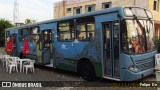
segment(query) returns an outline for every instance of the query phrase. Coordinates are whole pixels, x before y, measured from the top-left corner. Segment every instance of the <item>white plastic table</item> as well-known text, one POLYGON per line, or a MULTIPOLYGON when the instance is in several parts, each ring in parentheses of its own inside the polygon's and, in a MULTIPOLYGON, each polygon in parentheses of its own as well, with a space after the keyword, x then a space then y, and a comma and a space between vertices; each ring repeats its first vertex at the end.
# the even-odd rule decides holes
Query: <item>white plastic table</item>
POLYGON ((23 62, 31 60, 29 59, 18 59, 18 60, 20 63, 20 74, 22 70, 22 68, 23 62))

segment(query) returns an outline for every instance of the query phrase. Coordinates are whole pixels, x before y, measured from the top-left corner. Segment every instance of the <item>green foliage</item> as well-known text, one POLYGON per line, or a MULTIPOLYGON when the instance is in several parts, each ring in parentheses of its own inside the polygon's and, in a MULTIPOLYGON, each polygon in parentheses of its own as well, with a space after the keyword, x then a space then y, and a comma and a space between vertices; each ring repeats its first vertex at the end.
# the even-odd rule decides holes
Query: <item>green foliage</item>
POLYGON ((7 20, 3 18, 0 18, 0 46, 4 46, 5 40, 5 30, 6 28, 10 28, 14 26, 11 22, 12 21, 7 20))
POLYGON ((35 23, 37 21, 33 19, 26 19, 25 22, 25 24, 35 23))

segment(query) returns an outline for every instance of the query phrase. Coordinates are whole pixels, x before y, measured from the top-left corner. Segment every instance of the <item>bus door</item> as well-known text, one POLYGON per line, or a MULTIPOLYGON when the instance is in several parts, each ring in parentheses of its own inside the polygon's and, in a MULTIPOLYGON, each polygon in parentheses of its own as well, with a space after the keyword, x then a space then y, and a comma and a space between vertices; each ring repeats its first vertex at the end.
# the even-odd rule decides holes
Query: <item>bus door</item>
POLYGON ((119 79, 120 77, 120 68, 119 53, 119 22, 117 21, 109 21, 111 22, 107 22, 103 23, 104 39, 104 63, 105 61, 104 69, 104 73, 106 77, 111 78, 119 79))
POLYGON ((45 64, 51 64, 52 62, 52 56, 53 52, 52 45, 52 30, 50 29, 48 30, 46 30, 42 31, 42 63, 45 64))

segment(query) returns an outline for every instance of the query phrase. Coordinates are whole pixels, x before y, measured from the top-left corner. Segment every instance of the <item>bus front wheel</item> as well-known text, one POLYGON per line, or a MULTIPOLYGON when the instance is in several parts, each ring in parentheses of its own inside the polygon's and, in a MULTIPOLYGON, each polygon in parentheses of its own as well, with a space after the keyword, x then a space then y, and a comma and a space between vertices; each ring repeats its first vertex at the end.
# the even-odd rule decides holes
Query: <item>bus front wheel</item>
POLYGON ((94 81, 96 76, 95 73, 94 67, 93 67, 92 63, 91 63, 88 61, 84 61, 80 62, 79 68, 79 72, 84 79, 88 81, 94 81))

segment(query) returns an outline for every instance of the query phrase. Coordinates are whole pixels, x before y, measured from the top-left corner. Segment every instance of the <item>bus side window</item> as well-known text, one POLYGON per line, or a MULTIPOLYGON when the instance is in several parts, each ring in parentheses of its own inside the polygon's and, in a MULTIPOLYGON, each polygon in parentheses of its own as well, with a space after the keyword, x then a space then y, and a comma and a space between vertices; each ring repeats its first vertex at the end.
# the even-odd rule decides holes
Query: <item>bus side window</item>
MULTIPOLYGON (((82 38, 80 34, 80 30, 77 30, 77 35, 76 33, 77 40, 81 41, 82 39, 82 38)), ((84 38, 84 37, 83 36, 83 38, 84 38)))
POLYGON ((95 22, 93 17, 89 18, 85 19, 87 18, 77 20, 77 23, 76 30, 77 28, 76 33, 76 38, 80 41, 93 41, 95 36, 94 37, 95 33, 95 22))
POLYGON ((57 33, 58 31, 58 37, 57 37, 59 41, 73 41, 75 36, 74 35, 75 30, 74 30, 73 26, 74 28, 74 24, 73 20, 68 20, 70 21, 66 21, 60 22, 58 24, 58 28, 57 33))
POLYGON ((19 37, 19 41, 23 41, 24 39, 29 37, 30 29, 28 28, 21 28, 23 29, 19 29, 18 33, 20 33, 19 37))

